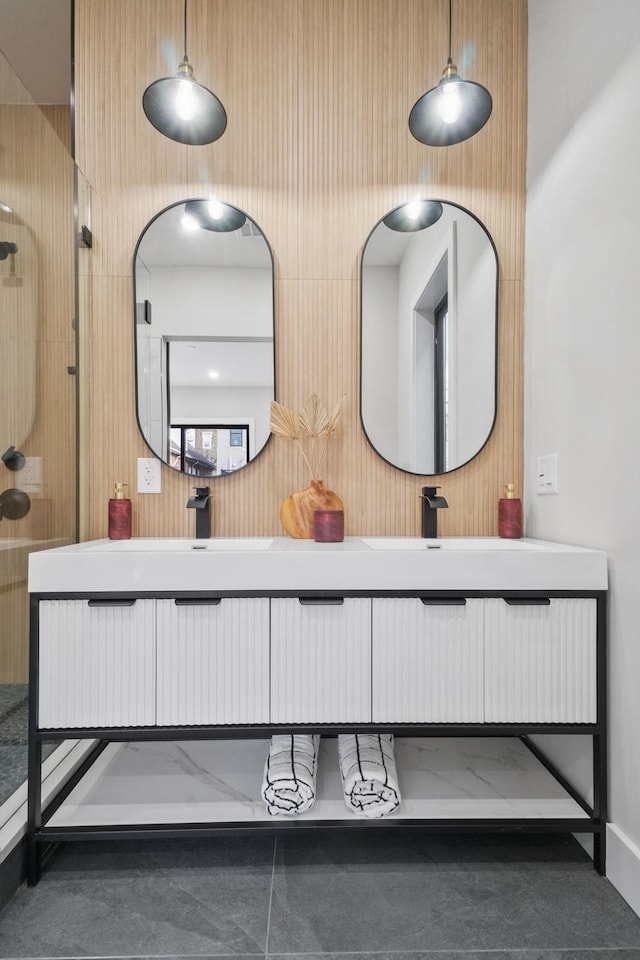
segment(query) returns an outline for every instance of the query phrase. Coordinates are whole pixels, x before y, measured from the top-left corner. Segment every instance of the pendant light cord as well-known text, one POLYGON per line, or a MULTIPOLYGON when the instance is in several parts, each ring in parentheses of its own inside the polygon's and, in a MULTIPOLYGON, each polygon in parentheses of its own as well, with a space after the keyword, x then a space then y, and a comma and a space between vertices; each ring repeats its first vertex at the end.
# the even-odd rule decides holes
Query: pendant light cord
POLYGON ((184 62, 188 63, 187 48, 187 4, 188 0, 185 0, 184 7, 184 62))
MULTIPOLYGON (((448 64, 451 64, 453 62, 451 53, 452 49, 452 0, 449 0, 449 12, 448 51, 448 64)), ((185 1, 185 7, 186 5, 186 0, 185 1)), ((186 25, 185 28, 186 31, 186 25)))

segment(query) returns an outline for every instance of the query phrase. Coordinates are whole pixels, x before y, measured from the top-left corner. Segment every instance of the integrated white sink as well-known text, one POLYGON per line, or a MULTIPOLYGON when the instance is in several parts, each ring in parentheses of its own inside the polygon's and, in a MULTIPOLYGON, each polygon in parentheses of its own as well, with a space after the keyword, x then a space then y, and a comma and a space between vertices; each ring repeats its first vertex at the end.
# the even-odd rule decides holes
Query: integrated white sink
POLYGON ((427 540, 420 538, 349 537, 340 543, 330 544, 280 537, 196 540, 179 538, 144 538, 121 541, 100 540, 34 553, 29 557, 29 591, 40 594, 83 593, 171 593, 187 591, 257 591, 280 592, 316 591, 383 591, 458 590, 480 591, 577 590, 604 590, 607 586, 606 555, 600 551, 542 541, 526 540, 509 541, 496 538, 446 538, 427 540))
POLYGON ((430 550, 483 551, 523 551, 544 549, 545 545, 539 542, 523 540, 478 537, 442 538, 433 539, 415 538, 375 537, 371 538, 362 538, 363 543, 376 550, 393 551, 403 550, 420 551, 430 550))
POLYGON ((273 544, 275 538, 246 537, 248 538, 193 539, 171 538, 134 538, 127 540, 103 540, 81 544, 78 548, 84 552, 116 553, 118 554, 140 552, 165 553, 186 553, 194 551, 203 551, 226 552, 266 550, 273 544))

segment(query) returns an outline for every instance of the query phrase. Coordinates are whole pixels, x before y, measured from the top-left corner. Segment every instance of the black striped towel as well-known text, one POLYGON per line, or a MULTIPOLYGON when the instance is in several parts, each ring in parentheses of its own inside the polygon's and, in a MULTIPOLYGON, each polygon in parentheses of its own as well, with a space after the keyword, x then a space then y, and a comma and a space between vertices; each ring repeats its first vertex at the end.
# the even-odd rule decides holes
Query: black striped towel
POLYGON ((338 736, 338 743, 340 767, 344 797, 348 808, 357 815, 370 818, 378 818, 390 814, 398 808, 400 803, 400 794, 394 755, 393 736, 388 734, 354 734, 338 736))
POLYGON ((320 737, 307 735, 279 735, 271 737, 270 748, 265 767, 262 789, 262 795, 270 815, 297 815, 310 809, 315 801, 317 762, 320 737))

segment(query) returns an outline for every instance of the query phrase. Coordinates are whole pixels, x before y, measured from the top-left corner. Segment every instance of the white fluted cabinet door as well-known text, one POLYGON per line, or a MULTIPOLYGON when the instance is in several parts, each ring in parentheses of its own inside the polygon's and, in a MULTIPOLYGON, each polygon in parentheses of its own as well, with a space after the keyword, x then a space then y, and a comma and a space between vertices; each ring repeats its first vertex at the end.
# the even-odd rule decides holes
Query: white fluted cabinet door
POLYGON ((41 728, 95 728, 147 726, 155 724, 155 600, 139 598, 130 605, 92 605, 86 600, 44 600, 39 602, 39 694, 38 723, 41 728))
POLYGON ((502 599, 487 599, 485 611, 485 718, 487 722, 591 723, 596 721, 596 600, 589 598, 551 598, 549 605, 509 605, 502 599))
POLYGON ((274 598, 271 602, 271 719, 273 723, 369 722, 371 718, 371 600, 367 598, 345 598, 341 605, 301 604, 297 598, 274 598))
POLYGON ((181 604, 169 599, 158 601, 158 688, 157 723, 166 726, 269 723, 269 598, 222 598, 218 604, 181 604))
POLYGON ((375 598, 373 602, 372 705, 373 721, 417 723, 461 723, 480 722, 484 719, 483 692, 483 599, 467 599, 465 605, 426 605, 418 598, 375 598))

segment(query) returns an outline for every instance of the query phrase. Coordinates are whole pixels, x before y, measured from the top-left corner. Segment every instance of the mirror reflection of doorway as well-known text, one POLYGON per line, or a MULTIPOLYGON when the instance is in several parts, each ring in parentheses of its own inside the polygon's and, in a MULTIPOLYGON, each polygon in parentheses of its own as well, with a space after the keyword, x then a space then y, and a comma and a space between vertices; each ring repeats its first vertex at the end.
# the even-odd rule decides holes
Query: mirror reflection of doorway
POLYGON ((187 474, 206 477, 222 476, 245 467, 263 446, 269 433, 268 411, 273 389, 273 368, 270 362, 273 346, 272 339, 253 337, 209 337, 195 340, 168 338, 163 341, 160 356, 163 362, 155 381, 162 389, 157 390, 156 402, 148 408, 156 411, 146 436, 157 433, 154 449, 165 451, 162 458, 168 465, 187 474))
POLYGON ((433 326, 434 342, 434 397, 433 401, 434 417, 434 461, 436 475, 447 471, 449 464, 449 378, 448 355, 448 321, 449 315, 448 294, 446 294, 435 309, 433 326))
POLYGON ((413 376, 414 392, 413 405, 414 417, 412 447, 412 462, 428 462, 433 464, 433 474, 445 473, 449 466, 449 431, 448 406, 449 400, 448 331, 449 304, 448 287, 448 256, 446 251, 414 302, 414 363, 413 376))

